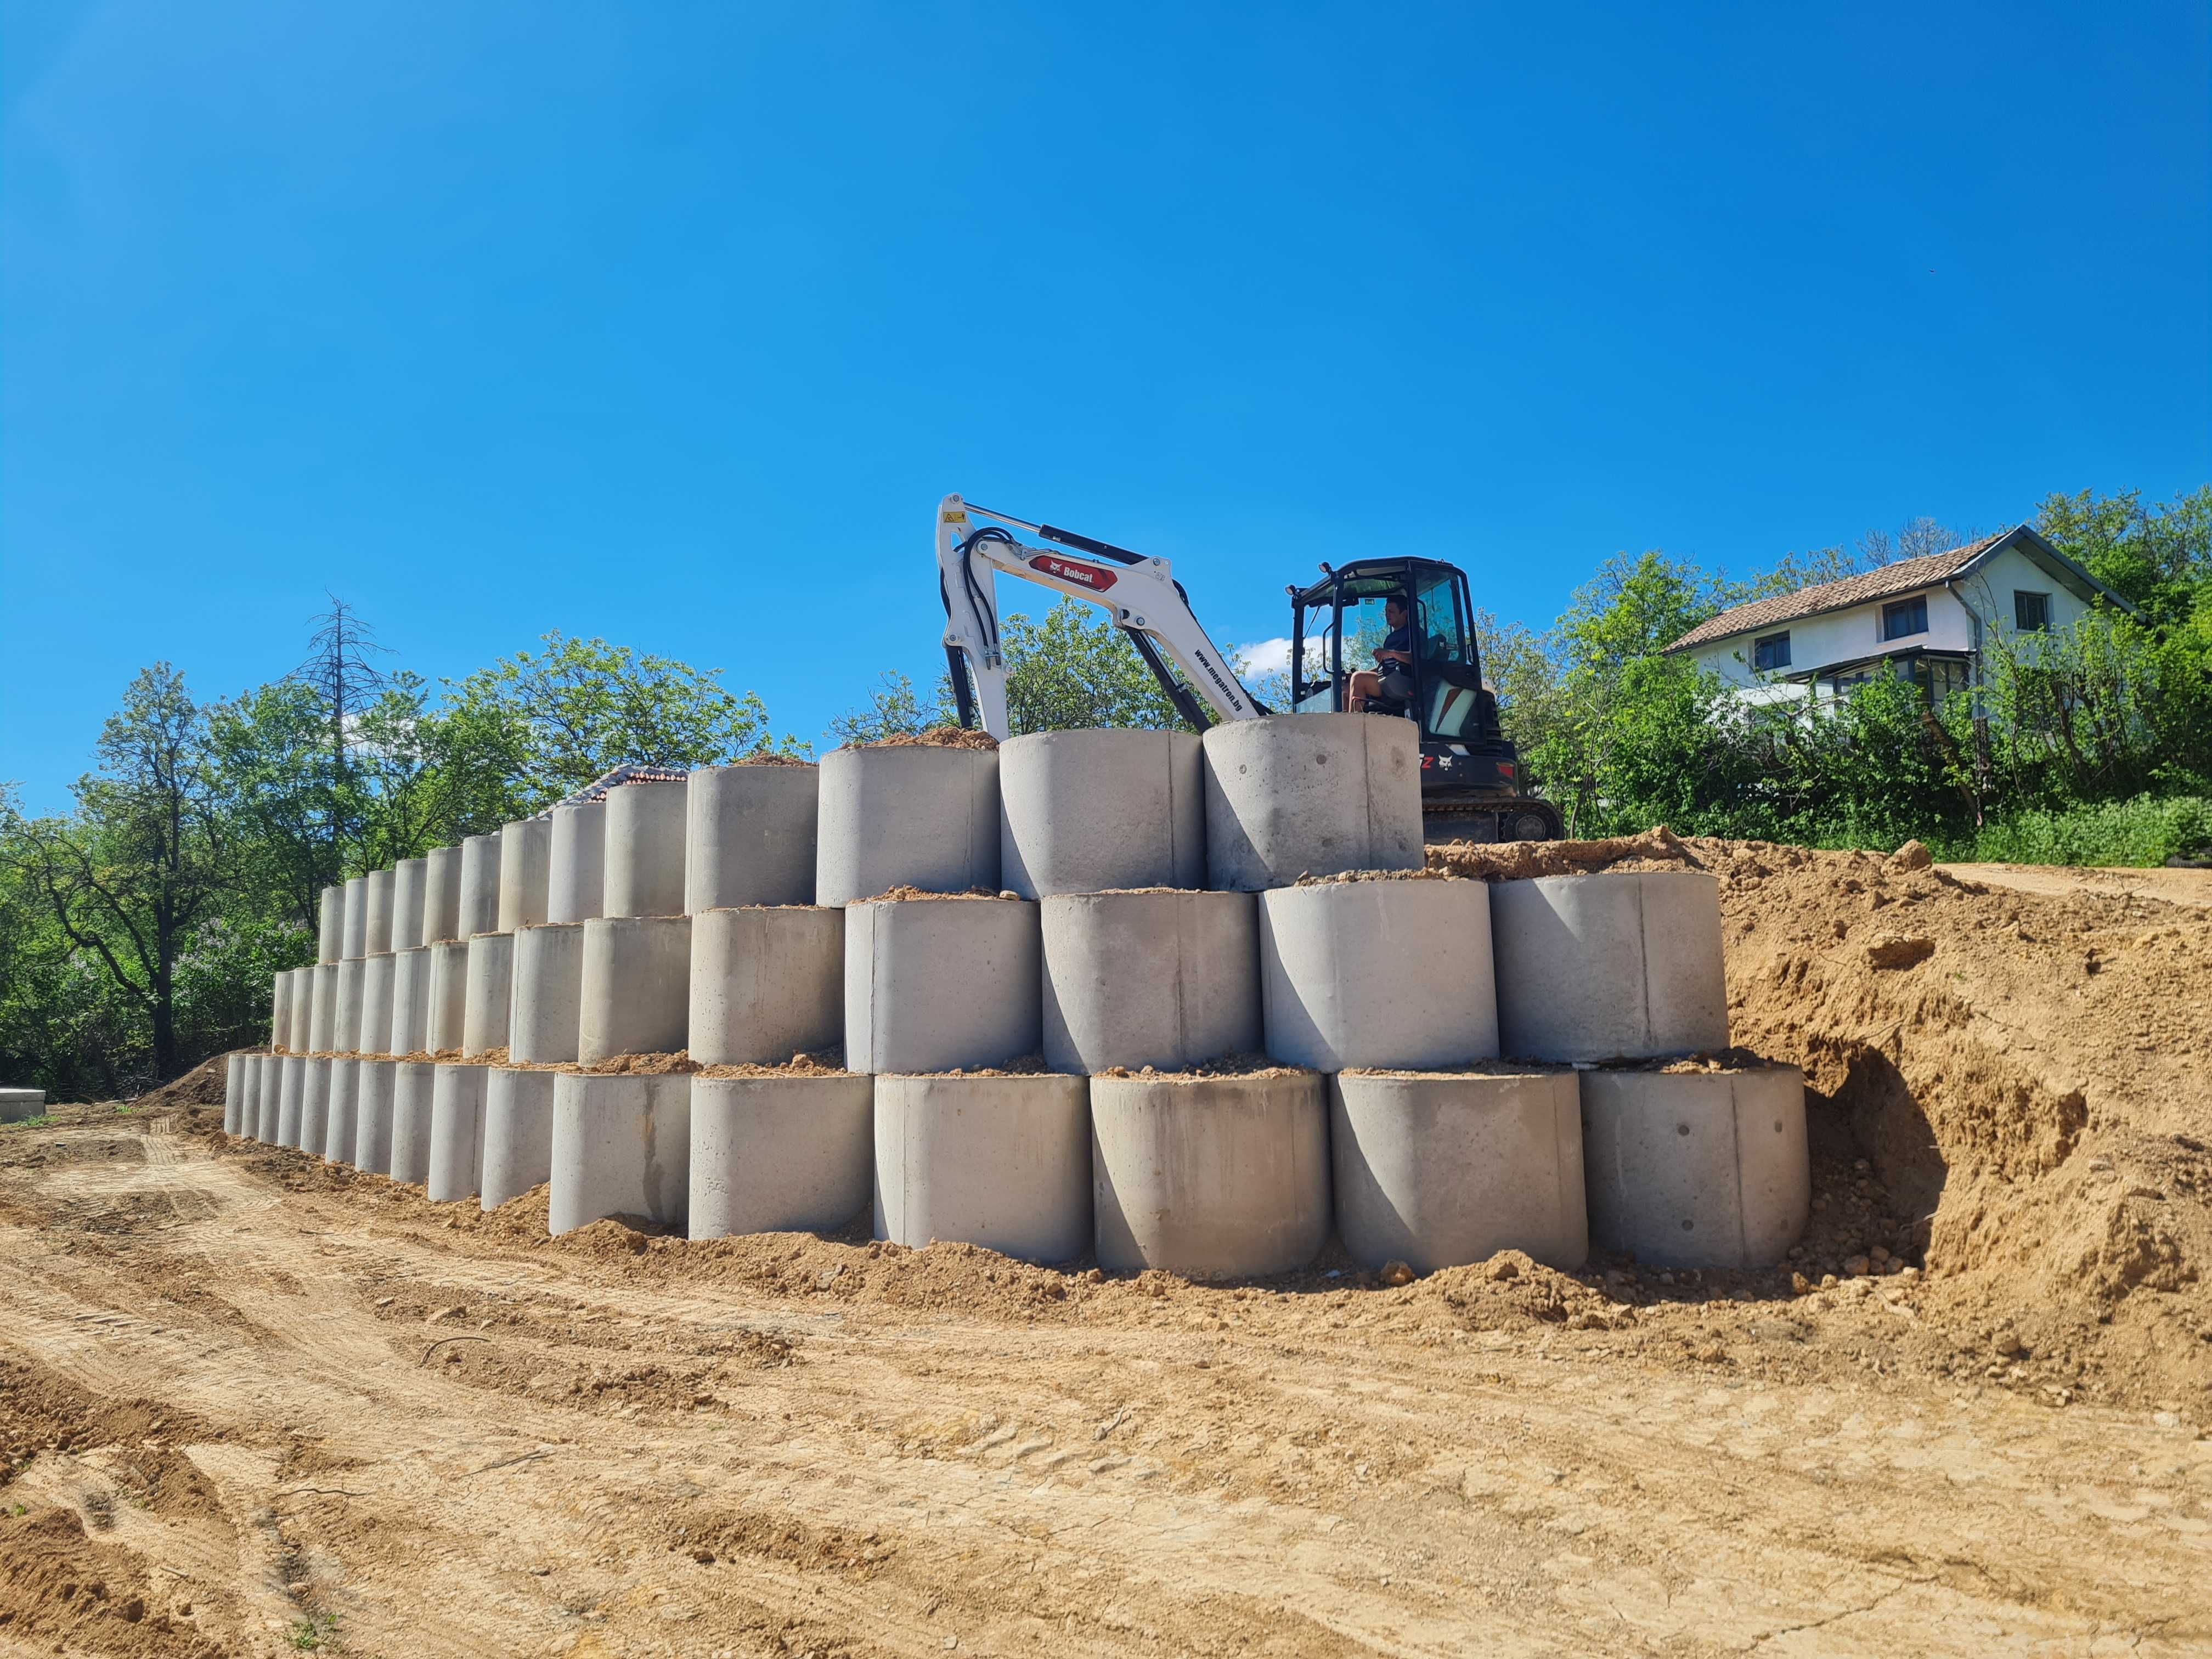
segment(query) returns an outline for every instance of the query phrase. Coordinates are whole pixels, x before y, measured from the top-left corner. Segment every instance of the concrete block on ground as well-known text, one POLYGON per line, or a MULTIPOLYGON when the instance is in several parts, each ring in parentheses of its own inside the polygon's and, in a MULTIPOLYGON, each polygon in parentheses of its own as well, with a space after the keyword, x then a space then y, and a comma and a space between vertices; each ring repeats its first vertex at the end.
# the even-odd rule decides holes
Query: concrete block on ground
POLYGON ((513 998, 507 1042, 511 1059, 520 1065, 575 1061, 579 1055, 585 927, 579 924, 549 924, 522 928, 514 935, 513 998))
POLYGON ((807 906, 814 902, 819 769, 814 766, 757 763, 693 770, 686 786, 685 909, 695 915, 714 909, 764 906, 807 906))
POLYGON ((389 1052, 397 1056, 427 1050, 432 974, 432 948, 426 946, 395 953, 392 1030, 389 1052))
POLYGON ((1042 901, 1042 1043, 1046 1062, 1054 1071, 1089 1074, 1115 1066, 1176 1071, 1227 1054, 1259 1052, 1262 1043, 1256 903, 1253 895, 1237 892, 1158 891, 1055 895, 1042 901))
POLYGON ((292 970, 283 970, 274 975, 272 981, 271 1028, 273 1045, 281 1050, 289 1048, 291 1018, 292 970))
POLYGON ((1724 1048, 1729 1042, 1717 880, 1702 871, 1596 873, 1501 882, 1491 894, 1501 1036, 1507 1054, 1552 1061, 1652 1058, 1724 1048))
POLYGON ((552 1129, 556 1073, 548 1071, 494 1067, 486 1077, 480 1206, 487 1212, 550 1180, 552 1129))
POLYGON ((226 1134, 235 1135, 239 1133, 246 1098, 246 1087, 245 1079, 246 1055, 233 1053, 226 1060, 223 1129, 226 1134))
POLYGON ((1071 1261, 1091 1248, 1092 1218, 1088 1085, 1083 1078, 1043 1074, 1000 1077, 879 1076, 874 1081, 873 1127, 875 1173, 872 1216, 875 1237, 919 1249, 934 1240, 969 1243, 1042 1265, 1071 1261))
POLYGON ((1810 1214, 1809 1164, 1802 1072, 1793 1066, 1716 1072, 1590 1071, 1581 1073, 1583 1131, 1590 1237, 1602 1249, 1634 1255, 1639 1263, 1657 1267, 1756 1268, 1774 1266, 1802 1236, 1810 1214))
MULTIPOLYGON (((312 966, 291 969, 292 987, 289 995, 289 1046, 295 1053, 308 1053, 313 1030, 313 1012, 315 977, 321 969, 312 966)), ((333 995, 333 1031, 335 1035, 335 990, 333 995)), ((333 985, 337 981, 334 969, 333 985)))
POLYGON ((873 1174, 872 1079, 862 1075, 692 1079, 688 1231, 696 1239, 776 1231, 823 1231, 840 1227, 871 1206, 873 1174))
POLYGON ((46 1107, 46 1091, 42 1089, 10 1086, 0 1089, 0 1122, 20 1122, 44 1115, 46 1107))
POLYGON ((605 799, 556 805, 551 811, 549 864, 548 922, 556 925, 574 925, 604 914, 605 799))
POLYGON ((390 948, 395 954, 420 947, 424 942, 427 896, 428 860, 420 857, 401 860, 393 866, 393 891, 390 948))
POLYGON ((548 1231, 556 1237, 606 1217, 685 1232, 688 1215, 690 1094, 692 1079, 688 1074, 591 1074, 561 1073, 556 1074, 548 1231))
POLYGON ((436 1066, 429 1062, 394 1062, 393 1082, 392 1136, 389 1175, 396 1182, 427 1186, 429 1173, 433 1132, 436 1066))
POLYGON ((305 1052, 330 1052, 334 1048, 337 1036, 337 992, 341 965, 337 962, 319 964, 309 970, 308 988, 310 1018, 305 1052))
POLYGON ((1315 1073, 1298 1072, 1243 1076, 1094 1077, 1091 1081, 1091 1158, 1098 1262, 1109 1272, 1159 1268, 1194 1278, 1260 1276, 1292 1272, 1310 1264, 1327 1242, 1331 1222, 1328 1115, 1323 1079, 1315 1073))
POLYGON ((337 963, 331 1052, 351 1054, 358 1052, 364 1020, 367 957, 349 957, 337 963))
POLYGON ((1362 1267, 1375 1271, 1395 1259, 1423 1273, 1484 1260, 1510 1248, 1565 1273, 1583 1267, 1589 1249, 1577 1074, 1560 1070, 1519 1074, 1344 1073, 1331 1081, 1332 1139, 1339 1231, 1347 1250, 1362 1267))
POLYGON ((518 927, 539 924, 547 920, 550 895, 551 820, 540 817, 507 823, 502 826, 497 932, 509 934, 518 927))
POLYGON ((459 846, 434 848, 425 857, 426 873, 423 929, 421 942, 426 945, 463 937, 459 926, 463 849, 459 846))
POLYGON ((368 877, 364 875, 348 879, 344 884, 343 929, 341 960, 366 956, 368 918, 368 877))
POLYGON ((633 782, 613 788, 605 798, 604 883, 604 914, 609 917, 669 916, 684 913, 688 785, 679 782, 633 782))
POLYGON ((394 1088, 398 1063, 391 1060, 368 1060, 358 1062, 356 1102, 356 1135, 351 1161, 356 1168, 365 1173, 390 1175, 394 1121, 394 1088))
POLYGON ((584 922, 578 1053, 580 1060, 594 1061, 625 1054, 672 1053, 684 1049, 688 1035, 691 920, 684 916, 607 916, 584 922))
POLYGON ((998 757, 994 751, 916 746, 836 749, 820 764, 815 902, 833 908, 907 885, 941 893, 1000 889, 998 757))
POLYGON ((1499 1046, 1486 884, 1475 880, 1426 878, 1322 884, 1262 892, 1257 899, 1266 1052, 1281 1061, 1331 1073, 1355 1067, 1442 1069, 1498 1056, 1499 1046))
MULTIPOLYGON (((692 916, 688 1027, 690 1056, 703 1065, 771 1064, 785 1062, 798 1052, 818 1052, 841 1044, 843 1034, 845 913, 826 907, 710 908, 692 916)), ((796 769, 753 767, 756 771, 796 769)))
POLYGON ((321 1157, 325 1141, 330 1103, 331 1073, 334 1061, 327 1058, 309 1058, 304 1061, 301 1101, 301 1113, 296 1138, 291 1144, 311 1155, 321 1157))
POLYGON ((1042 1037, 1042 975, 1039 905, 1034 901, 941 898, 854 903, 845 909, 844 1018, 847 1067, 856 1072, 932 1073, 986 1066, 1039 1051, 1042 1037))
POLYGON ((391 1047, 393 1029, 398 956, 389 951, 364 958, 362 1024, 356 1053, 380 1055, 393 1052, 391 1047))
POLYGON ((389 867, 371 872, 365 878, 368 905, 364 957, 386 953, 391 950, 394 889, 394 872, 389 867))
POLYGON ((468 940, 447 940, 428 946, 430 967, 425 1052, 436 1053, 459 1051, 463 1046, 465 1028, 468 945, 468 940))
POLYGON ((997 750, 1001 816, 1000 884, 1024 897, 1153 887, 1202 888, 1207 884, 1200 739, 1194 733, 1176 731, 1091 729, 1042 732, 1012 738, 997 750))
POLYGON ((1254 891, 1294 883, 1299 877, 1361 870, 1418 869, 1424 863, 1418 726, 1407 719, 1366 714, 1281 714, 1216 726, 1203 734, 1205 812, 1209 886, 1254 891))
POLYGON ((319 908, 319 943, 318 963, 336 963, 343 954, 344 933, 344 890, 343 884, 331 884, 321 889, 319 908))
POLYGON ((507 1045, 513 995, 514 935, 505 933, 477 933, 468 941, 461 1048, 464 1056, 471 1058, 507 1045))
POLYGON ((357 1131, 358 1078, 362 1060, 341 1058, 326 1062, 330 1068, 329 1100, 322 1144, 315 1149, 326 1162, 350 1164, 357 1131))
POLYGON ((498 930, 500 872, 503 844, 501 835, 497 831, 465 837, 463 842, 458 910, 458 937, 464 939, 498 930))
POLYGON ((429 1200, 434 1202, 457 1201, 475 1196, 480 1191, 483 1118, 488 1068, 479 1065, 438 1063, 434 1068, 428 1171, 426 1183, 429 1200))

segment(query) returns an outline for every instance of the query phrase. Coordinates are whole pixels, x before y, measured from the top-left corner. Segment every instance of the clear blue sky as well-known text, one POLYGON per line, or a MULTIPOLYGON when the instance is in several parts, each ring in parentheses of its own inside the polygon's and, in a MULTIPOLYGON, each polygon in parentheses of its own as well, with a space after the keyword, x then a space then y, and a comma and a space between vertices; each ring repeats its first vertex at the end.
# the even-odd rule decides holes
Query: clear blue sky
POLYGON ((130 673, 167 657, 210 698, 289 670, 326 588, 350 599, 418 672, 457 676, 559 628, 717 666, 767 698, 777 727, 811 738, 885 666, 933 673, 941 623, 927 536, 945 490, 1172 557, 1218 638, 1250 642, 1285 632, 1284 583, 1382 543, 1462 561, 1482 603, 1540 625, 1607 554, 1656 547, 1740 570, 1919 514, 1989 528, 2022 518, 2047 490, 2139 486, 2160 498, 2212 478, 2212 51, 2202 0, 2104 5, 1370 6, 475 3, 5 3, 0 6, 0 768, 35 811, 58 808, 130 673))

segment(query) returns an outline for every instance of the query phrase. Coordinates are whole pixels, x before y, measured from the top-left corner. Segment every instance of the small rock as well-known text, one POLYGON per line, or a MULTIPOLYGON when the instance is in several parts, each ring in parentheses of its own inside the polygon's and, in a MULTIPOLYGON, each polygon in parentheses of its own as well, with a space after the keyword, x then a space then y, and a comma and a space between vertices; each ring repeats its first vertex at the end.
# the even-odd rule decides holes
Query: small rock
POLYGON ((1877 1266, 1886 1263, 1890 1258, 1890 1252, 1883 1246, 1878 1244, 1872 1247, 1869 1253, 1871 1261, 1877 1266))
POLYGON ((1815 1288, 1814 1284, 1801 1273, 1792 1273, 1791 1279, 1793 1293, 1799 1296, 1809 1295, 1815 1288))
POLYGON ((1869 1274, 1870 1265, 1869 1260, 1865 1255, 1854 1255, 1846 1259, 1843 1265, 1844 1275, 1849 1278, 1856 1279, 1864 1277, 1869 1274))
POLYGON ((2027 1352, 2026 1346, 2014 1329, 2006 1326, 1995 1333, 1992 1339, 1992 1349, 1997 1354, 2009 1358, 2021 1355, 2027 1352))
POLYGON ((1509 1258, 1493 1262, 1489 1269, 1488 1277, 1494 1281, 1504 1281, 1517 1279, 1520 1270, 1516 1262, 1509 1258))
POLYGON ((2153 1421, 2155 1425, 2163 1428, 2170 1429, 2179 1427, 2179 1419, 2178 1413, 2169 1411, 2160 1411, 2154 1413, 2153 1421))
POLYGON ((1882 971, 1909 969, 1925 960, 1934 953, 1936 945, 1933 940, 1921 935, 1883 935, 1873 940, 1865 948, 1865 958, 1870 967, 1882 971))
POLYGON ((1922 870, 1929 867, 1933 862, 1931 853, 1921 841, 1915 839, 1907 842, 1893 854, 1887 862, 1889 869, 1901 872, 1922 870))
POLYGON ((466 1310, 463 1305, 454 1305, 438 1310, 428 1316, 425 1323, 434 1325, 453 1319, 457 1319, 464 1316, 466 1310))
POLYGON ((1416 1276, 1408 1264, 1403 1261, 1393 1260, 1385 1263, 1379 1274, 1382 1285, 1394 1287, 1401 1286, 1412 1283, 1416 1276))

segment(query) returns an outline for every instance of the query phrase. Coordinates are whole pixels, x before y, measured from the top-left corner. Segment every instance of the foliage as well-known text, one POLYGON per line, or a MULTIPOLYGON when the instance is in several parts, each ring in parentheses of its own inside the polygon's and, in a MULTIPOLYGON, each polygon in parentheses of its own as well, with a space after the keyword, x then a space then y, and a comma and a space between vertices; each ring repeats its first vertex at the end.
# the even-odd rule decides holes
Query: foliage
POLYGON ((949 680, 941 678, 933 703, 925 709, 909 678, 902 672, 888 672, 880 676, 866 707, 850 710, 830 720, 829 730, 842 744, 854 745, 879 741, 889 737, 915 734, 936 726, 958 723, 949 680))
POLYGON ((2201 860, 2212 859, 2212 796, 2141 796, 2128 800, 2095 803, 2054 811, 2027 811, 1987 823, 1968 836, 1931 843, 1946 860, 2087 866, 2155 866, 2177 858, 2201 860))
POLYGON ((2060 550, 2161 626, 2179 623, 2202 607, 2212 582, 2212 484, 2176 496, 2172 503, 2144 507, 2139 489, 2100 497, 2093 491, 2050 495, 2038 507, 2034 526, 2060 550))

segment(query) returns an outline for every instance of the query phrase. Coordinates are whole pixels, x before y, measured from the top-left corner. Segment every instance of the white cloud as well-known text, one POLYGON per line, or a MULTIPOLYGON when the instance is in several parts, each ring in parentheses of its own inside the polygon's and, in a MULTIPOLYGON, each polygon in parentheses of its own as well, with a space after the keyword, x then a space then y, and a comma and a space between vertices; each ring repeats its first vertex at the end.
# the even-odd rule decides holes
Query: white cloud
POLYGON ((1286 637, 1279 637, 1238 647, 1248 672, 1256 677, 1262 677, 1286 671, 1290 663, 1291 641, 1286 637))

